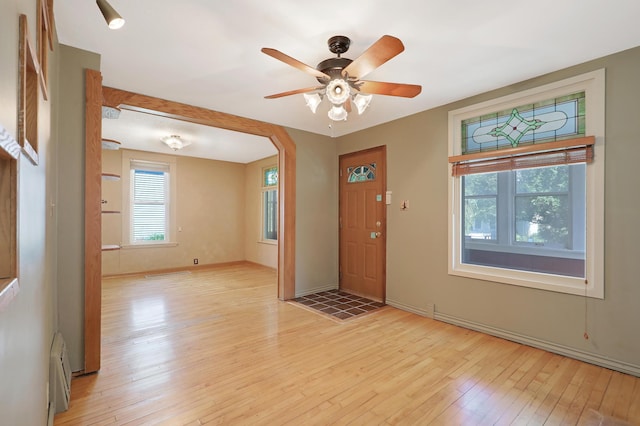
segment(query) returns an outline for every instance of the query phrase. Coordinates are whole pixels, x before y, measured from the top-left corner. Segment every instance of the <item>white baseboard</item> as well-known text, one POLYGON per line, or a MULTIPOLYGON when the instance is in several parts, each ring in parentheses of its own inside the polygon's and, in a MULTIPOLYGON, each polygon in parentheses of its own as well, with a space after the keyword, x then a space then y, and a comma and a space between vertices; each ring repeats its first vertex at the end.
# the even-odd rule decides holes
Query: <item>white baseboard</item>
POLYGON ((54 426, 55 408, 55 404, 54 404, 50 402, 49 405, 47 422, 47 426, 54 426))
POLYGON ((501 338, 544 350, 617 371, 635 376, 640 378, 640 366, 572 348, 554 343, 534 338, 528 336, 470 321, 442 313, 435 312, 434 319, 501 338))
POLYGON ((296 298, 308 295, 325 291, 334 290, 338 289, 338 285, 336 284, 330 284, 324 286, 312 288, 313 289, 307 289, 300 291, 301 292, 296 291, 295 296, 296 298))
POLYGON ((434 318, 434 314, 433 310, 427 310, 408 305, 388 298, 386 300, 386 304, 396 308, 422 316, 430 318, 434 318))
POLYGON ((550 342, 538 339, 506 330, 478 323, 435 311, 433 304, 428 304, 428 309, 424 309, 398 302, 391 299, 386 299, 387 304, 402 310, 433 319, 501 338, 544 350, 617 371, 635 376, 640 378, 640 365, 637 365, 613 359, 596 354, 587 352, 550 342))

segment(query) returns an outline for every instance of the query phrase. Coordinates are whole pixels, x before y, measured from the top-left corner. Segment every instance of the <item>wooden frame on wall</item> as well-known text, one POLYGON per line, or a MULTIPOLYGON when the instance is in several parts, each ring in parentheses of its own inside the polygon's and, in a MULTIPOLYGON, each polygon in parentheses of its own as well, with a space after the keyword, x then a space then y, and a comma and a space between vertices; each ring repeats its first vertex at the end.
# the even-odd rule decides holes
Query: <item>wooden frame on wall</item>
POLYGON ((53 21, 52 17, 53 7, 53 0, 38 0, 37 14, 38 18, 37 23, 37 53, 40 66, 40 84, 44 100, 48 100, 48 55, 50 50, 53 50, 53 21))
POLYGON ((10 304, 19 291, 18 273, 17 228, 17 160, 21 151, 21 147, 2 125, 0 125, 0 311, 10 304))
POLYGON ((19 18, 19 88, 18 111, 18 141, 24 152, 34 165, 37 165, 39 161, 38 156, 38 97, 39 75, 40 71, 38 61, 29 39, 28 25, 26 15, 21 14, 19 18))

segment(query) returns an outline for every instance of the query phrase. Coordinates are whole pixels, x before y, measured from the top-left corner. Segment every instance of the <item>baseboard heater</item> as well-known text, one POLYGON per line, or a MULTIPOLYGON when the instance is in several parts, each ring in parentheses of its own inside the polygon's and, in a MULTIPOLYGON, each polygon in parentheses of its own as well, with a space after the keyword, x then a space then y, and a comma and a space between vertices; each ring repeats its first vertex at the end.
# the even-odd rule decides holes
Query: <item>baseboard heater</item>
MULTIPOLYGON (((66 345, 61 332, 55 332, 50 355, 50 365, 49 392, 50 408, 55 407, 55 413, 59 413, 68 409, 70 397, 71 371, 66 345)), ((54 410, 50 409, 50 412, 54 410)))

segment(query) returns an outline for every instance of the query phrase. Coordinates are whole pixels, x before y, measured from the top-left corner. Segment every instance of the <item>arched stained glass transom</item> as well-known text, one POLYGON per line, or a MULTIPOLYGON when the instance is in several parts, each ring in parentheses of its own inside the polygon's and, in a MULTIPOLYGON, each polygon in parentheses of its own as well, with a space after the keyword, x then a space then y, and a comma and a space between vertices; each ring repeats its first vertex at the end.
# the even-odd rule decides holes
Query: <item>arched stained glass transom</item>
POLYGON ((376 163, 370 163, 370 164, 351 167, 347 168, 348 175, 347 182, 352 183, 368 181, 373 181, 376 177, 376 163))

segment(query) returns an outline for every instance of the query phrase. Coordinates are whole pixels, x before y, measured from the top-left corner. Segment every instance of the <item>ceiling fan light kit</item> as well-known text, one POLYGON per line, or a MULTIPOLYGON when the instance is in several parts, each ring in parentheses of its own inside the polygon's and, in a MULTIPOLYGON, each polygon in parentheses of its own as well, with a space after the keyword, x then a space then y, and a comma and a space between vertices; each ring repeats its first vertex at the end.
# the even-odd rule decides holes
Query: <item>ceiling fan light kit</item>
POLYGON ((329 118, 334 121, 342 121, 346 120, 352 104, 356 105, 357 113, 362 114, 368 107, 374 94, 412 98, 418 95, 421 91, 421 86, 406 84, 366 81, 361 79, 366 75, 403 51, 405 47, 398 38, 387 35, 383 36, 371 46, 360 56, 354 60, 341 57, 349 48, 351 40, 347 37, 338 35, 330 38, 328 42, 329 50, 338 56, 321 61, 315 69, 277 50, 270 48, 262 48, 262 52, 289 65, 314 76, 323 86, 289 91, 268 96, 264 98, 271 99, 302 93, 309 108, 315 113, 325 94, 331 105, 328 114, 329 118))
POLYGON ((98 6, 102 14, 110 29, 119 29, 124 25, 125 21, 119 13, 105 0, 96 0, 98 6))
POLYGON ((345 108, 341 105, 333 105, 329 111, 328 114, 329 118, 334 121, 345 121, 347 118, 348 114, 345 108))
POLYGON ((327 84, 326 89, 326 94, 328 99, 332 104, 337 105, 341 105, 346 102, 350 95, 350 90, 349 86, 346 81, 340 78, 337 78, 332 80, 327 84))
POLYGON ((305 97, 306 104, 311 110, 315 115, 315 113, 322 100, 322 96, 318 93, 313 93, 311 94, 307 93, 303 93, 304 99, 305 97))
POLYGON ((369 105, 372 99, 372 95, 358 94, 354 97, 353 103, 356 105, 358 113, 361 115, 366 109, 369 105))

